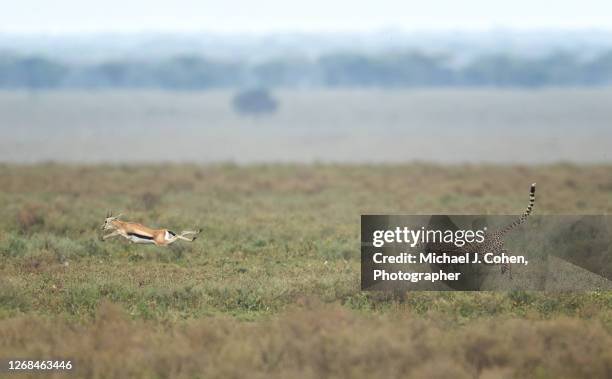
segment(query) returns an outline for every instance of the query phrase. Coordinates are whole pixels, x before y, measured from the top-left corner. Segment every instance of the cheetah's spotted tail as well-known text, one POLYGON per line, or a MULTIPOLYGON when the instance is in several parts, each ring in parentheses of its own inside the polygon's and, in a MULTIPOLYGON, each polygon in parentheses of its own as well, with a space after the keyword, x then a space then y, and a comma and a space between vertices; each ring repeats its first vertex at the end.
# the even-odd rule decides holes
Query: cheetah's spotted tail
POLYGON ((503 230, 504 234, 510 231, 524 222, 529 216, 532 212, 535 202, 535 197, 536 183, 532 183, 530 190, 530 197, 529 204, 525 212, 516 220, 512 223, 506 226, 503 230))

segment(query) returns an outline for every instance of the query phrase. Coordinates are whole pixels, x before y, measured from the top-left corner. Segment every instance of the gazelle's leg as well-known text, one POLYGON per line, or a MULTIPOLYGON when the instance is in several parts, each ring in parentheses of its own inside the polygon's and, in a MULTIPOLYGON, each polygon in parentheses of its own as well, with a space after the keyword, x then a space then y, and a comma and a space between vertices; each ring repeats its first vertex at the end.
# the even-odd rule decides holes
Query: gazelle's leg
POLYGON ((102 240, 105 240, 112 237, 120 235, 121 234, 117 231, 113 231, 113 232, 109 234, 102 237, 102 240))
POLYGON ((200 230, 198 231, 183 231, 179 234, 182 236, 184 236, 192 234, 198 234, 202 231, 200 230))
POLYGON ((168 245, 180 239, 185 241, 192 242, 196 239, 196 237, 188 238, 184 236, 192 235, 196 235, 200 232, 198 231, 183 231, 179 234, 167 233, 164 245, 168 245), (172 236, 169 238, 167 237, 172 236))
POLYGON ((189 238, 184 237, 182 234, 180 235, 175 236, 175 239, 179 239, 190 242, 194 241, 196 238, 197 237, 189 238))
POLYGON ((179 235, 175 236, 178 238, 187 241, 191 242, 195 240, 198 233, 199 235, 200 231, 182 231, 179 235), (186 236, 190 236, 188 235, 195 235, 191 238, 186 238, 186 236))

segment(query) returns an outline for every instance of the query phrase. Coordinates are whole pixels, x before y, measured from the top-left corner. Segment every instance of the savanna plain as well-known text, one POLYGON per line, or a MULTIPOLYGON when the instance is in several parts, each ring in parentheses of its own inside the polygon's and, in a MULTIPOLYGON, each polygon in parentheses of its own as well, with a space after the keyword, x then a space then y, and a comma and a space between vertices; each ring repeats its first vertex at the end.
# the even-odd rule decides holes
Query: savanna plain
POLYGON ((0 357, 73 359, 76 372, 48 374, 57 377, 111 378, 116 377, 157 378, 289 378, 397 377, 420 378, 608 378, 612 376, 612 293, 601 291, 569 293, 523 292, 361 292, 360 287, 360 215, 367 213, 463 213, 518 214, 524 210, 529 183, 538 182, 536 214, 599 214, 612 212, 612 166, 604 164, 489 165, 447 164, 221 164, 187 165, 173 164, 93 165, 40 163, 31 165, 0 164, 0 357), (178 231, 195 228, 204 230, 194 243, 176 243, 167 248, 131 244, 121 239, 100 240, 102 223, 107 210, 124 214, 123 218, 178 231))

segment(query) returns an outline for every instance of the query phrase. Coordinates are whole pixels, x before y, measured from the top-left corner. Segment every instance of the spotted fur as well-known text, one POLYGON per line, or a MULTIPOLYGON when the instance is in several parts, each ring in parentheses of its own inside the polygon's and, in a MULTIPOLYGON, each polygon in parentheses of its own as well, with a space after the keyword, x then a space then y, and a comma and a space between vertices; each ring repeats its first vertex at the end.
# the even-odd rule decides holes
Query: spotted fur
MULTIPOLYGON (((484 241, 480 243, 467 243, 461 247, 457 247, 451 244, 428 244, 425 248, 427 252, 441 253, 463 255, 467 253, 471 256, 477 253, 480 258, 486 254, 491 253, 496 256, 503 254, 508 255, 512 255, 504 246, 506 234, 510 232, 525 222, 532 212, 535 204, 535 194, 536 184, 532 183, 530 190, 530 196, 529 203, 525 211, 521 216, 511 223, 500 229, 493 232, 486 231, 484 237, 484 241)), ((508 263, 501 263, 501 274, 508 273, 510 278, 512 278, 511 265, 508 263)))

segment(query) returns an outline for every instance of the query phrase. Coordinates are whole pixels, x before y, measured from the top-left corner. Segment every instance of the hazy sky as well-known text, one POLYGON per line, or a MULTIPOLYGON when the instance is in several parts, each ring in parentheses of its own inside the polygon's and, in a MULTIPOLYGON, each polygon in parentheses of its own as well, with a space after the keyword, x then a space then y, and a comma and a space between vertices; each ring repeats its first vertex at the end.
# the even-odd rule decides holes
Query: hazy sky
POLYGON ((369 30, 393 27, 409 30, 420 29, 485 29, 502 27, 519 29, 542 28, 595 28, 612 29, 612 0, 372 0, 368 1, 352 0, 304 0, 300 1, 284 0, 0 0, 0 32, 79 32, 196 31, 264 32, 275 31, 352 31, 369 30))

